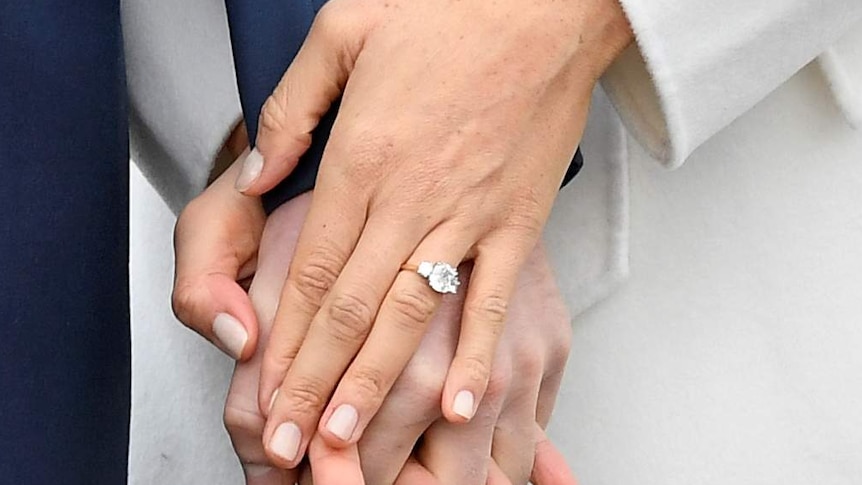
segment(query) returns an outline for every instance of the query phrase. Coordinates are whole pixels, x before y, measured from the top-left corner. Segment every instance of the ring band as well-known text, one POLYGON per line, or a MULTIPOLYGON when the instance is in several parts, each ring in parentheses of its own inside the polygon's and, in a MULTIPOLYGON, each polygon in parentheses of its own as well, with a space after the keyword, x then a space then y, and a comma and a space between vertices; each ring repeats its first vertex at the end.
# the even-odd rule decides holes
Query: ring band
POLYGON ((402 265, 401 269, 407 271, 414 272, 426 279, 430 287, 436 292, 442 294, 456 294, 461 283, 458 277, 458 269, 445 262, 436 262, 434 263, 423 261, 418 266, 407 263, 402 265))

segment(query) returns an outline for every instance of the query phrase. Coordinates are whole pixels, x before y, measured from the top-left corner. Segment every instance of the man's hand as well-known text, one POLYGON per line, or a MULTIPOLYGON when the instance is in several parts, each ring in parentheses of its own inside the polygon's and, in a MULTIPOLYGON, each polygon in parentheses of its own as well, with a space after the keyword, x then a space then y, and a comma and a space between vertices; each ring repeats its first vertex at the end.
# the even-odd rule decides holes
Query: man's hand
POLYGON ((176 269, 173 297, 173 310, 180 321, 206 338, 233 358, 239 360, 247 359, 255 352, 258 332, 257 319, 247 294, 240 283, 254 275, 257 253, 265 217, 259 198, 242 195, 234 190, 233 181, 239 171, 239 164, 235 163, 202 194, 187 206, 178 219, 174 236, 176 269))
POLYGON ((441 261, 454 265, 473 258, 472 282, 466 294, 458 347, 440 400, 445 417, 454 423, 472 420, 487 389, 498 342, 520 270, 536 245, 565 172, 581 136, 594 83, 606 66, 632 40, 628 24, 615 0, 554 1, 332 0, 321 11, 305 43, 261 113, 257 145, 236 185, 247 194, 259 194, 273 187, 297 162, 310 143, 312 130, 336 98, 343 97, 322 162, 313 200, 281 298, 273 333, 264 357, 258 403, 268 418, 264 436, 269 457, 284 467, 296 467, 316 430, 334 447, 357 443, 417 348, 442 298, 417 274, 400 270, 402 265, 441 261))

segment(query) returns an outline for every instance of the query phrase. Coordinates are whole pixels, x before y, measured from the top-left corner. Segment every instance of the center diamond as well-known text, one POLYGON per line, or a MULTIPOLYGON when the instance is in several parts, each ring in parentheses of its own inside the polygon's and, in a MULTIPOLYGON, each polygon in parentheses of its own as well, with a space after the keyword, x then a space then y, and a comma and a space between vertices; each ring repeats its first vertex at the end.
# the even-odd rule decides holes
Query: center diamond
POLYGON ((449 293, 453 294, 457 293, 457 289, 460 284, 458 277, 458 270, 446 263, 436 262, 426 276, 427 276, 430 286, 439 293, 449 293))

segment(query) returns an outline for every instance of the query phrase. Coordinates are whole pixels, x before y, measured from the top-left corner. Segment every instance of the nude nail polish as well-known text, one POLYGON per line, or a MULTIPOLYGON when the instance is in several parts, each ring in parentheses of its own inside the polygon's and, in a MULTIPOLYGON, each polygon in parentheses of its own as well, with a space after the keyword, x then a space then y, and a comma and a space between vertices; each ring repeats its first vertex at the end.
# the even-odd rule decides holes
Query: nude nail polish
POLYGON ((454 399, 452 408, 453 412, 469 421, 474 416, 474 403, 475 399, 473 393, 466 390, 462 390, 457 393, 454 399))
POLYGON ((246 344, 248 339, 248 335, 245 328, 240 321, 228 314, 224 313, 220 313, 215 318, 213 324, 213 332, 226 351, 235 359, 239 359, 246 344))
POLYGON ((342 404, 336 409, 330 417, 326 425, 326 429, 336 436, 347 442, 352 436, 358 421, 358 414, 356 409, 352 405, 346 404, 342 404))
POLYGON ((286 461, 291 462, 297 458, 301 442, 301 431, 295 423, 291 422, 286 422, 277 427, 270 441, 270 447, 271 451, 286 461))
POLYGON ((263 157, 256 147, 249 152, 249 153, 245 159, 240 173, 236 181, 235 188, 241 192, 243 192, 249 188, 259 177, 262 172, 264 161, 263 157))

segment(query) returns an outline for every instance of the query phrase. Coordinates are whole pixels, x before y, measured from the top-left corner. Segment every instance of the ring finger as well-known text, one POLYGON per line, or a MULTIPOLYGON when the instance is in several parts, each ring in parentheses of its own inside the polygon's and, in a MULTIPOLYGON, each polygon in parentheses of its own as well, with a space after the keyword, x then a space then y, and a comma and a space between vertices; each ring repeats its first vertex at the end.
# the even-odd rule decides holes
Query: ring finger
POLYGON ((434 268, 426 280, 416 270, 408 269, 399 273, 380 308, 375 324, 367 340, 339 384, 320 422, 319 432, 333 447, 357 442, 368 424, 377 412, 391 388, 416 351, 442 299, 441 290, 455 292, 460 284, 456 270, 447 264, 436 263, 440 261, 452 262, 455 267, 463 259, 472 246, 472 239, 451 225, 443 225, 431 233, 417 248, 407 265, 416 266, 421 274, 428 267, 434 268))

